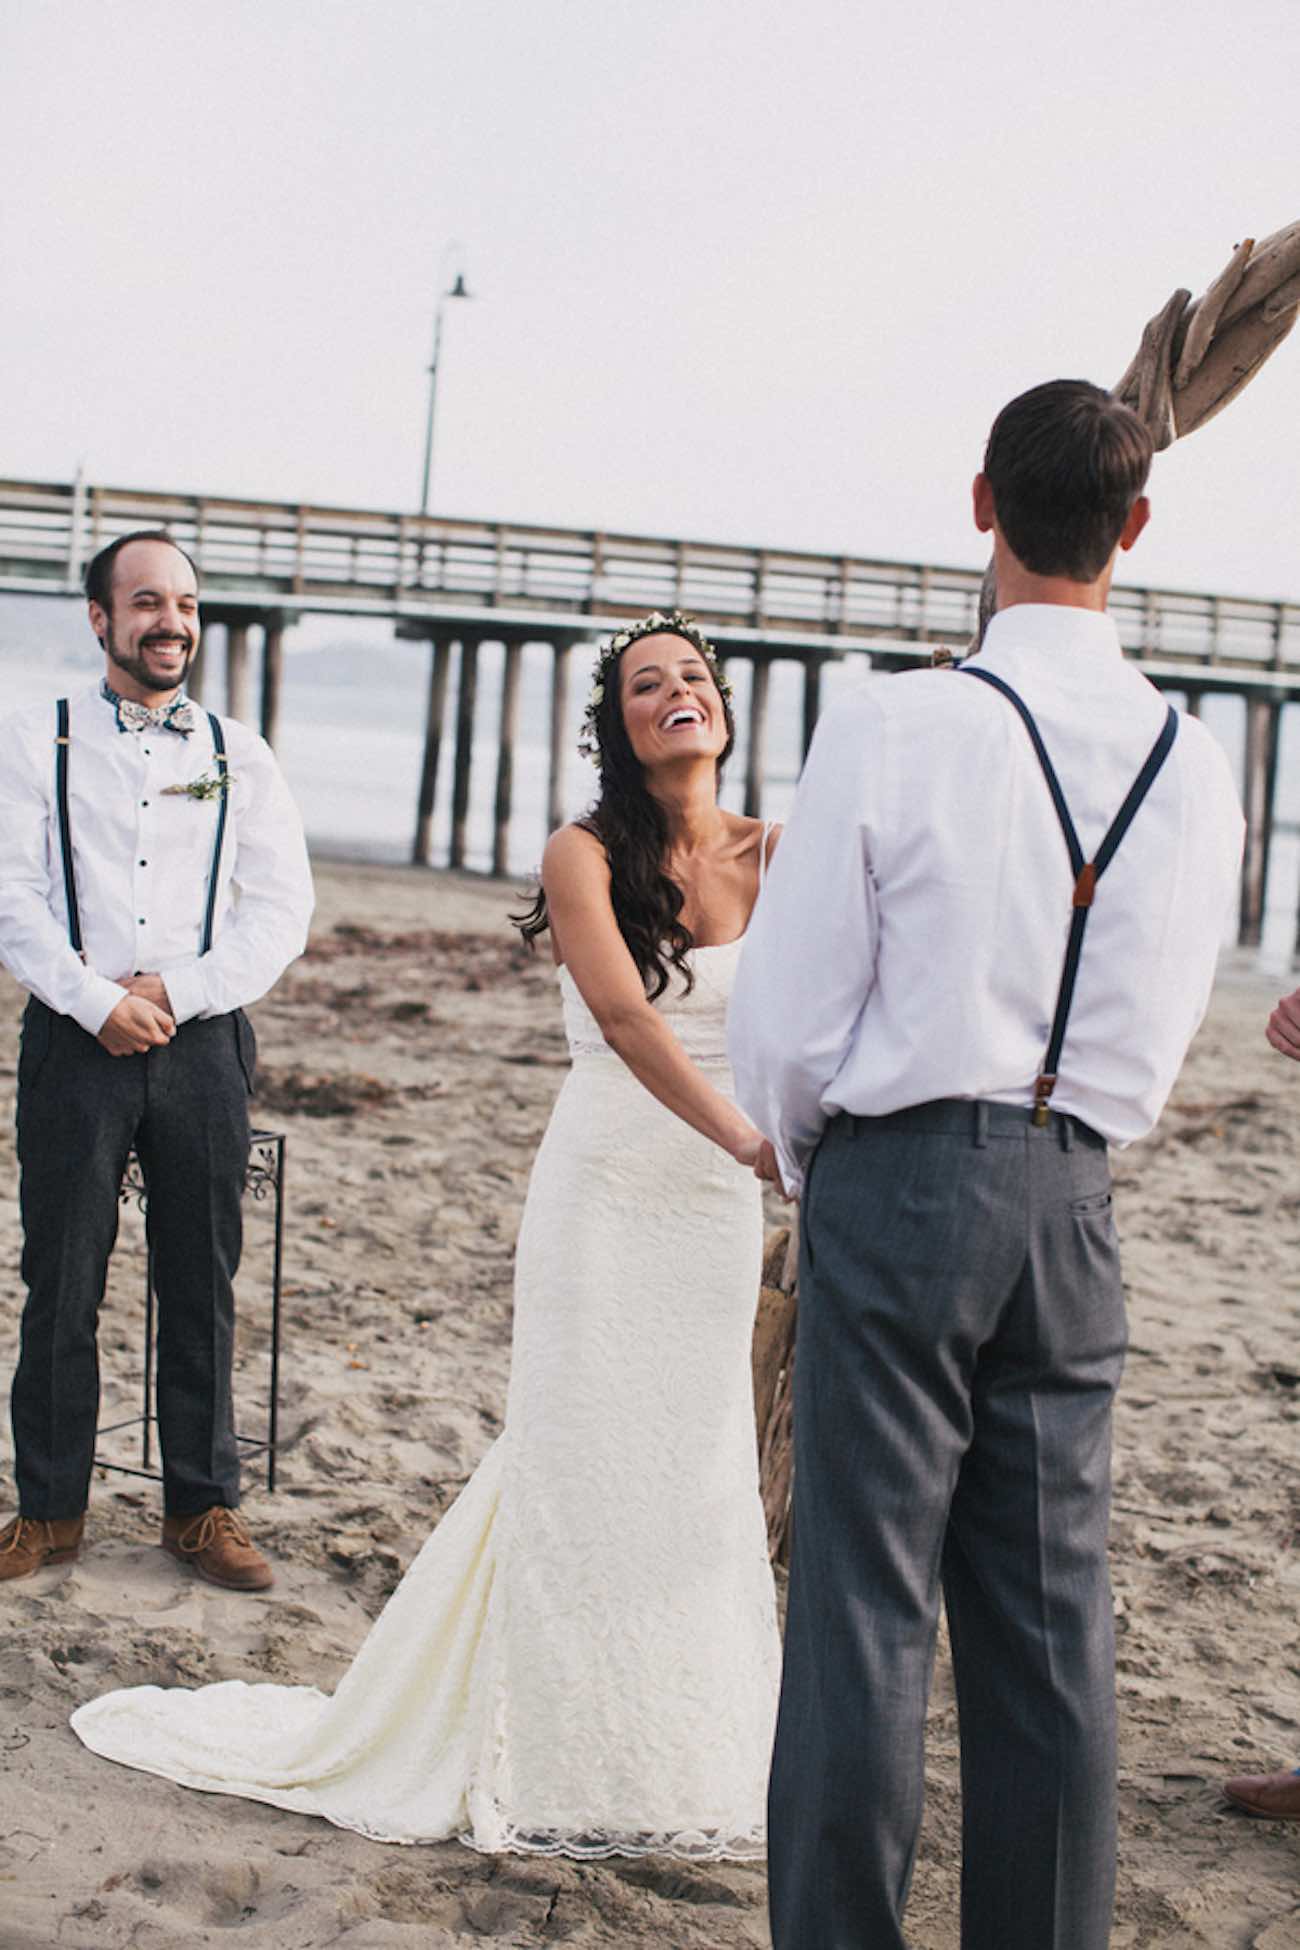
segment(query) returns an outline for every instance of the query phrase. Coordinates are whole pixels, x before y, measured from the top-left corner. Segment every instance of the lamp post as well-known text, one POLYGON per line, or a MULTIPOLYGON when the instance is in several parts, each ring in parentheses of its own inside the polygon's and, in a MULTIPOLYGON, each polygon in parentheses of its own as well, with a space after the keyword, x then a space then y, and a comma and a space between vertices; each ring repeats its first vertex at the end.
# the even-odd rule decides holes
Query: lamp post
POLYGON ((468 299, 471 295, 466 287, 463 274, 458 272, 453 283, 440 294, 435 312, 432 352, 429 368, 429 391, 421 500, 421 515, 427 515, 430 510, 434 428, 439 351, 446 303, 451 299, 468 299))

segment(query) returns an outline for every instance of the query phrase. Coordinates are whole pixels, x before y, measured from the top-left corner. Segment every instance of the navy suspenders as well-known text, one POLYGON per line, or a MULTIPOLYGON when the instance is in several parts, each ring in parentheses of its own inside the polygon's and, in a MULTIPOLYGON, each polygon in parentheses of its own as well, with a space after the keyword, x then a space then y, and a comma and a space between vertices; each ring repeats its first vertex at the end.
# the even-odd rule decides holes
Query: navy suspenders
POLYGON ((75 880, 75 871, 70 835, 68 796, 69 706, 67 698, 59 698, 56 707, 57 724, 56 741, 56 791, 65 897, 70 941, 75 953, 82 955, 83 947, 75 880))
POLYGON ((215 713, 207 713, 213 741, 216 774, 221 786, 217 794, 218 810, 202 937, 199 952, 201 957, 211 950, 218 890, 219 872, 227 818, 229 792, 228 767, 223 730, 215 713))
MULTIPOLYGON (((78 954, 84 954, 76 886, 68 800, 69 725, 69 703, 65 697, 56 703, 56 798, 64 888, 71 945, 78 954)), ((211 732, 217 775, 222 784, 217 796, 218 810, 199 955, 205 955, 211 950, 219 883, 219 876, 228 812, 228 762, 223 731, 218 717, 210 711, 207 716, 211 732)))
POLYGON ((1029 736, 1049 790, 1066 843, 1075 884, 1066 953, 1043 1067, 1034 1084, 1034 1124, 1046 1124, 1075 986, 1085 929, 1096 887, 1163 764, 1177 734, 1177 712, 1169 706, 1161 732, 1091 862, 1086 862, 1057 776, 1030 710, 1011 686, 990 671, 965 664, 960 672, 977 678, 1003 694, 1017 711, 1029 736))

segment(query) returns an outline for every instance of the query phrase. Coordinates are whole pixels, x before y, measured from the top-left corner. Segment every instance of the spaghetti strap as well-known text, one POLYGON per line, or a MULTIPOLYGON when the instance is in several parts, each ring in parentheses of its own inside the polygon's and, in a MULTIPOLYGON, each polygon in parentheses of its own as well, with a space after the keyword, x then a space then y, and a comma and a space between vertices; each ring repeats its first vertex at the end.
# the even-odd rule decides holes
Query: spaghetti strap
POLYGON ((767 868, 769 843, 775 821, 764 821, 760 842, 759 883, 759 893, 763 890, 767 868))

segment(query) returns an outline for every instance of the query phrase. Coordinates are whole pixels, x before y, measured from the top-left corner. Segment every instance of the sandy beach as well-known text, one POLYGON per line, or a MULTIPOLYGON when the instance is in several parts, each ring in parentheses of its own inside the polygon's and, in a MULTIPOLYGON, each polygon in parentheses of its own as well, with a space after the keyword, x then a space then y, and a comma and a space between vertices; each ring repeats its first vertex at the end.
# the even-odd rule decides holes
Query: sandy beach
MULTIPOLYGON (((501 1427, 509 1349, 513 1241, 532 1155, 567 1060, 552 970, 520 949, 506 919, 511 889, 471 876, 322 865, 311 951, 254 1013, 263 1069, 256 1121, 287 1136, 281 1480, 269 1496, 250 1465, 246 1515, 278 1564, 275 1590, 249 1599, 200 1585, 158 1549, 158 1486, 121 1474, 97 1474, 83 1556, 0 1596, 0 1950, 181 1950, 237 1942, 254 1950, 435 1950, 493 1943, 722 1950, 768 1944, 761 1868, 483 1859, 456 1845, 390 1848, 272 1808, 193 1793, 95 1759, 67 1729, 71 1709, 109 1686, 245 1677, 333 1685, 403 1568, 501 1427)), ((1300 1827, 1250 1821, 1220 1801, 1223 1774, 1300 1762, 1300 1476, 1300 1197, 1296 1169, 1300 1070, 1271 1054, 1261 1032, 1279 983, 1232 959, 1160 1129, 1115 1161, 1133 1340, 1118 1415, 1113 1551, 1119 1638, 1122 1833, 1115 1950, 1293 1950, 1300 1942, 1300 1827)), ((960 1830, 955 1705, 942 1656, 931 1711, 929 1802, 908 1925, 916 1950, 956 1950, 960 1830)), ((126 1207, 102 1320, 105 1424, 136 1412, 143 1331, 143 1222, 126 1207)), ((22 1305, 11 1108, 20 992, 0 977, 0 1345, 7 1383, 22 1305)), ((237 1384, 246 1434, 265 1419, 271 1221, 268 1201, 249 1201, 237 1384)), ((13 1507, 6 1415, 3 1510, 13 1507)), ((136 1438, 112 1437, 114 1455, 135 1462, 136 1438)))

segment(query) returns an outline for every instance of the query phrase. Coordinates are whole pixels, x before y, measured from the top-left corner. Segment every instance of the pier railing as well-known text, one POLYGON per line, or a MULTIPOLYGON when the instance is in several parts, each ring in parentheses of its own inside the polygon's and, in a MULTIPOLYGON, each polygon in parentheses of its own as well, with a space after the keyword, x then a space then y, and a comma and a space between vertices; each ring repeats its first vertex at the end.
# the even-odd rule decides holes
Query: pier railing
MULTIPOLYGON (((0 480, 0 589, 50 594, 75 591, 85 560, 114 536, 142 526, 165 526, 198 561, 205 597, 225 608, 394 615, 406 621, 447 616, 486 627, 493 621, 591 622, 677 606, 741 644, 780 643, 782 654, 837 655, 878 645, 961 645, 974 629, 981 573, 966 568, 532 525, 124 489, 90 484, 0 480)), ((1210 687, 1234 688, 1234 672, 1300 689, 1300 603, 1117 585, 1110 606, 1126 650, 1146 666, 1200 665, 1210 687)))

